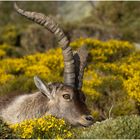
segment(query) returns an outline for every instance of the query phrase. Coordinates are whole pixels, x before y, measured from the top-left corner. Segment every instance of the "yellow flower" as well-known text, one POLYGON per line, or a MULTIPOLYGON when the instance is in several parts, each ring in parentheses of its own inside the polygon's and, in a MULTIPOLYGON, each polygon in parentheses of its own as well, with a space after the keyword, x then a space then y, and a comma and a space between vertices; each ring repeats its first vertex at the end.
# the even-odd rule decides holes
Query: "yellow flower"
POLYGON ((39 138, 37 139, 46 138, 56 138, 58 139, 71 138, 72 134, 65 122, 65 121, 61 119, 57 119, 54 117, 50 115, 49 116, 45 116, 41 118, 29 120, 26 120, 22 122, 19 124, 15 124, 10 126, 19 137, 24 138, 39 138), (59 127, 60 125, 61 127, 61 128, 59 127))

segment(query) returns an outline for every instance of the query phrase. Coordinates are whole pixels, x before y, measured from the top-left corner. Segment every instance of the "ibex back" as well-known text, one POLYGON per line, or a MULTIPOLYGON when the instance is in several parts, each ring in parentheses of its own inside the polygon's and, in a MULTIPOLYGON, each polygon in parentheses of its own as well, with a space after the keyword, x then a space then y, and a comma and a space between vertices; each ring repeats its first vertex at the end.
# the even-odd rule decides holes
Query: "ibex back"
POLYGON ((67 121, 73 125, 89 126, 93 123, 93 119, 85 103, 85 96, 81 90, 84 71, 86 65, 87 57, 88 56, 86 51, 83 47, 73 54, 72 50, 69 46, 69 41, 64 33, 52 19, 40 13, 25 11, 19 8, 15 3, 14 7, 18 13, 35 22, 45 27, 57 37, 62 49, 64 60, 64 83, 51 83, 47 84, 43 83, 39 77, 35 76, 34 79, 35 84, 40 91, 32 94, 27 94, 16 96, 12 98, 3 100, 0 101, 1 104, 0 109, 0 117, 5 121, 9 123, 17 123, 22 121, 26 119, 37 118, 46 115, 50 114, 56 116, 54 117, 63 118, 67 121))

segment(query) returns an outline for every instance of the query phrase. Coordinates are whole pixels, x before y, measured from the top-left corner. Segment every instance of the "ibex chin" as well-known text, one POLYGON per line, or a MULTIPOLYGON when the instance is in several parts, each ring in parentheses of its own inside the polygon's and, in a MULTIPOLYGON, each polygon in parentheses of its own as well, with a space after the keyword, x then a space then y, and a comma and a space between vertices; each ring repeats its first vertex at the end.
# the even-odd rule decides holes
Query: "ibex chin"
POLYGON ((85 96, 81 90, 84 71, 86 65, 87 57, 87 52, 82 46, 77 52, 73 53, 71 47, 69 47, 69 40, 61 29, 51 18, 44 15, 40 13, 25 11, 19 8, 15 2, 14 6, 15 10, 20 14, 33 21, 45 27, 56 36, 62 49, 64 60, 64 83, 51 83, 47 84, 43 83, 39 77, 35 76, 34 81, 36 86, 40 91, 32 94, 26 94, 17 96, 7 99, 0 101, 0 117, 5 121, 11 124, 18 123, 22 121, 27 119, 38 118, 42 116, 50 114, 58 118, 63 118, 68 122, 73 125, 88 126, 93 124, 93 118, 90 113, 85 103, 85 96))

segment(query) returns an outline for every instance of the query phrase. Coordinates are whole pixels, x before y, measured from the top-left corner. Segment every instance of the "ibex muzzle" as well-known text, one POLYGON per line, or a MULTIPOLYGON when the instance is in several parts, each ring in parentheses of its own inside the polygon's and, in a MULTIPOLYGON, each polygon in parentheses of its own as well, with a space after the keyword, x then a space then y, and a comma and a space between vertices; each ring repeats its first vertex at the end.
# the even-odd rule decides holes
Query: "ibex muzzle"
POLYGON ((32 94, 25 95, 21 95, 15 98, 11 101, 9 105, 0 110, 0 115, 3 119, 4 120, 10 123, 15 123, 28 119, 50 114, 55 116, 59 118, 63 118, 67 121, 73 125, 77 125, 88 126, 92 124, 93 123, 93 119, 85 103, 85 96, 81 90, 82 86, 83 77, 84 71, 85 65, 86 67, 87 55, 88 57, 87 51, 83 48, 78 49, 78 50, 74 55, 70 46, 69 48, 69 41, 64 33, 52 19, 40 13, 25 11, 19 8, 15 3, 14 7, 19 14, 24 16, 29 19, 45 27, 57 37, 60 45, 61 45, 64 59, 64 83, 55 83, 47 84, 43 83, 39 77, 35 76, 34 78, 35 84, 39 90, 41 92, 39 92, 32 94))

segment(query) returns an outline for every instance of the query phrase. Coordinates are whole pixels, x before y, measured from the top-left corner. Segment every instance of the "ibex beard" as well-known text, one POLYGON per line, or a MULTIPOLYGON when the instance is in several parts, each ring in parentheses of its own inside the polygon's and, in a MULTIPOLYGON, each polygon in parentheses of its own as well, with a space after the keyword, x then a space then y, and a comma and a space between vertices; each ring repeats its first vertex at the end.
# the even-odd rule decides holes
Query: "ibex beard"
POLYGON ((88 126, 93 124, 93 118, 90 113, 85 103, 85 96, 81 90, 82 86, 83 77, 84 69, 86 65, 87 57, 87 53, 85 49, 81 47, 74 55, 72 50, 69 46, 69 41, 62 30, 58 26, 52 19, 40 13, 25 11, 19 8, 15 3, 14 7, 19 14, 24 16, 29 19, 43 26, 56 35, 62 48, 63 55, 64 59, 64 83, 53 83, 45 84, 39 77, 35 76, 34 79, 35 85, 40 91, 32 94, 26 94, 17 96, 0 101, 0 117, 5 121, 12 124, 14 123, 18 123, 24 120, 42 117, 42 116, 51 114, 56 117, 64 119, 71 124, 77 126, 79 125, 84 126, 88 126))

